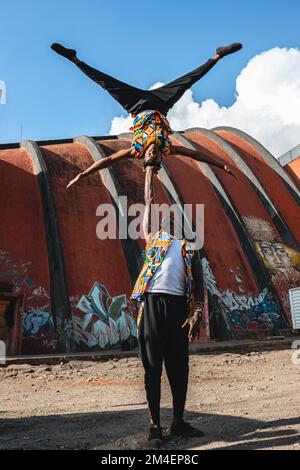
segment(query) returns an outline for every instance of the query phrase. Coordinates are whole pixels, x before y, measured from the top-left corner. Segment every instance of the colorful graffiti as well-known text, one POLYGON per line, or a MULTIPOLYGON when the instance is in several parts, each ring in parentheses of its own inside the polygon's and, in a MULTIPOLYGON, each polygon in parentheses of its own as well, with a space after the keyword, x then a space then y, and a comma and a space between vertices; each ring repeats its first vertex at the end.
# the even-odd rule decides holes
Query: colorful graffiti
POLYGON ((29 276, 28 273, 29 267, 30 269, 31 262, 15 263, 8 253, 0 249, 0 281, 4 280, 13 284, 15 291, 19 291, 22 286, 32 290, 36 286, 29 276))
POLYGON ((135 318, 135 305, 127 298, 125 294, 113 297, 109 293, 107 289, 100 282, 95 282, 89 294, 82 296, 79 300, 75 297, 70 298, 73 315, 73 339, 78 345, 82 344, 90 348, 97 348, 106 349, 118 345, 132 337, 137 338, 137 330, 135 318))
POLYGON ((22 345, 22 351, 25 353, 33 351, 46 351, 50 352, 55 350, 56 344, 54 337, 54 327, 51 313, 50 298, 45 288, 36 284, 32 279, 29 273, 32 263, 29 261, 17 264, 7 252, 0 250, 0 281, 8 284, 12 286, 15 293, 23 293, 24 299, 23 310, 19 312, 22 320, 22 334, 23 338, 22 345))
POLYGON ((278 312, 278 305, 272 294, 265 287, 258 297, 250 296, 241 296, 235 295, 231 292, 227 291, 223 298, 224 303, 226 307, 226 313, 229 321, 235 333, 240 333, 244 330, 267 329, 277 329, 284 326, 281 315, 278 312))
POLYGON ((289 289, 300 286, 300 253, 291 247, 283 243, 269 222, 265 220, 253 217, 244 217, 244 221, 255 246, 257 252, 263 263, 270 273, 272 282, 278 294, 285 312, 289 325, 292 325, 289 301, 289 289))
POLYGON ((24 318, 23 323, 23 337, 32 336, 42 338, 46 338, 49 334, 54 328, 54 326, 51 315, 48 310, 48 306, 37 308, 31 308, 27 313, 24 318))
MULTIPOLYGON (((112 297, 104 286, 96 281, 88 295, 70 297, 70 304, 73 314, 72 322, 65 322, 63 326, 56 324, 56 330, 63 329, 62 334, 66 334, 70 341, 72 340, 78 345, 84 345, 85 347, 106 349, 123 344, 130 338, 137 338, 137 330, 135 318, 135 305, 127 298, 125 294, 112 297)), ((23 352, 50 352, 55 350, 57 345, 54 322, 51 314, 50 299, 46 289, 42 286, 36 284, 29 275, 31 262, 16 264, 7 252, 0 251, 0 280, 13 285, 13 291, 24 294, 24 303, 22 315, 22 346, 23 352)))
MULTIPOLYGON (((234 336, 241 336, 246 330, 265 329, 271 329, 280 328, 284 326, 283 320, 281 315, 278 311, 278 305, 272 294, 265 288, 257 297, 243 294, 241 295, 244 289, 242 288, 243 279, 242 275, 238 273, 240 269, 239 267, 231 268, 230 271, 234 276, 240 293, 238 294, 229 289, 222 291, 218 288, 215 276, 208 260, 205 257, 201 260, 204 283, 208 291, 220 307, 219 309, 228 332, 234 336)), ((210 314, 211 316, 214 312, 213 308, 210 314)))

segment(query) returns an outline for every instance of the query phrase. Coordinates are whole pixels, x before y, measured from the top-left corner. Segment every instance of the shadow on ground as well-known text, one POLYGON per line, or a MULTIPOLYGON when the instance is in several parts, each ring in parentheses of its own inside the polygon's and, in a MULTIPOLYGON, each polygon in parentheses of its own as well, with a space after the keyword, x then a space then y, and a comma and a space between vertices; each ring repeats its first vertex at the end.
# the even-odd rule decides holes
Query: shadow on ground
MULTIPOLYGON (((147 412, 143 409, 53 415, 14 419, 8 419, 0 418, 0 450, 7 449, 105 449, 112 450, 141 449, 146 448, 147 412)), ((300 442, 300 435, 296 429, 290 428, 300 424, 300 417, 266 422, 234 416, 203 413, 186 412, 185 418, 194 425, 202 429, 205 433, 204 438, 190 439, 173 438, 167 442, 165 448, 175 450, 194 449, 217 442, 222 444, 213 447, 220 449, 266 449, 274 447, 291 446, 300 442), (277 429, 283 427, 290 427, 287 429, 277 429)), ((165 425, 170 422, 171 410, 164 408, 162 412, 162 421, 165 425)))

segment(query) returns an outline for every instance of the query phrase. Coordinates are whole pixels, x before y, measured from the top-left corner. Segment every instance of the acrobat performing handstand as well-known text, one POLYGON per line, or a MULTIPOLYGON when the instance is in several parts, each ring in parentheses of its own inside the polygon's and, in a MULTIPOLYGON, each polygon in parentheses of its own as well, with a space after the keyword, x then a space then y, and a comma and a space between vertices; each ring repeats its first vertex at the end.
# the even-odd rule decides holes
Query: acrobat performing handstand
POLYGON ((218 47, 214 56, 205 63, 194 70, 167 84, 152 90, 143 90, 120 81, 115 78, 93 68, 78 58, 75 50, 66 48, 55 42, 51 47, 55 52, 73 62, 78 68, 110 94, 113 98, 121 104, 126 111, 132 115, 134 119, 132 128, 133 134, 133 140, 130 148, 121 150, 102 160, 96 162, 68 183, 67 188, 71 186, 81 179, 99 170, 106 168, 123 159, 130 158, 144 158, 144 166, 152 165, 158 170, 161 164, 162 158, 168 155, 175 154, 214 165, 233 175, 231 170, 227 165, 216 160, 209 153, 201 152, 178 145, 172 144, 169 137, 173 132, 166 117, 167 113, 189 88, 204 76, 220 59, 241 49, 243 44, 235 43, 225 46, 218 47))

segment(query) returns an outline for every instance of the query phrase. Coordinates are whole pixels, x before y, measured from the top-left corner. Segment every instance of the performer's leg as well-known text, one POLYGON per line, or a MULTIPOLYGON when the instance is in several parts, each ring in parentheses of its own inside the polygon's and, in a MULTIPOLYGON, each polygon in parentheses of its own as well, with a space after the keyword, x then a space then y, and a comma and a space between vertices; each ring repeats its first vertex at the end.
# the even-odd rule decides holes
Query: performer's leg
POLYGON ((237 51, 243 46, 237 42, 228 46, 217 48, 216 54, 204 64, 192 71, 169 83, 161 87, 151 91, 151 94, 163 103, 160 110, 166 115, 169 110, 181 97, 185 92, 188 89, 210 71, 213 66, 217 63, 220 58, 237 51))
POLYGON ((188 316, 187 305, 185 296, 170 296, 167 300, 168 337, 166 342, 164 354, 165 366, 171 388, 173 399, 173 425, 182 421, 184 412, 187 391, 189 368, 188 333, 189 327, 181 328, 188 316))
POLYGON ((77 58, 76 51, 72 49, 68 49, 59 44, 56 43, 51 46, 54 51, 71 61, 84 73, 92 80, 102 87, 105 90, 117 101, 123 106, 126 111, 130 112, 136 103, 143 99, 144 95, 148 92, 144 90, 139 89, 121 81, 113 77, 95 69, 77 58))
POLYGON ((155 426, 160 426, 160 408, 161 386, 162 362, 163 334, 163 317, 161 311, 160 299, 158 295, 146 294, 144 302, 144 307, 138 334, 139 350, 145 373, 144 377, 146 394, 149 408, 150 418, 151 424, 155 426))
POLYGON ((206 74, 215 64, 219 59, 240 49, 242 45, 238 43, 223 47, 217 48, 217 54, 203 65, 166 85, 154 90, 142 90, 127 84, 93 68, 78 59, 75 50, 66 48, 59 44, 55 43, 51 46, 54 51, 70 60, 74 63, 90 78, 111 94, 124 108, 127 112, 136 114, 148 109, 156 109, 166 115, 170 108, 178 101, 185 91, 206 74))
POLYGON ((111 95, 114 99, 120 103, 127 112, 131 112, 131 110, 136 103, 144 97, 145 91, 134 87, 102 72, 97 70, 83 62, 81 60, 75 65, 91 79, 99 85, 111 95))
POLYGON ((199 80, 217 63, 218 59, 212 58, 204 64, 196 69, 177 79, 161 87, 151 91, 152 94, 163 102, 164 109, 160 109, 161 112, 166 115, 170 108, 180 99, 187 89, 188 89, 195 83, 199 80))

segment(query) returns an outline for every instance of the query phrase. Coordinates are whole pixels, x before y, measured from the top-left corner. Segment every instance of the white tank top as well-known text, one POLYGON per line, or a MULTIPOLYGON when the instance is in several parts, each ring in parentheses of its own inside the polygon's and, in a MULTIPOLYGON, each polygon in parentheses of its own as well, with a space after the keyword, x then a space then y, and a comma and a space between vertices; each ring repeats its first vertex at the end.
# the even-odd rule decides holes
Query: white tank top
POLYGON ((157 293, 165 293, 175 295, 185 295, 185 265, 182 253, 182 244, 180 240, 174 239, 168 249, 165 257, 161 264, 154 274, 147 287, 146 292, 157 293))

